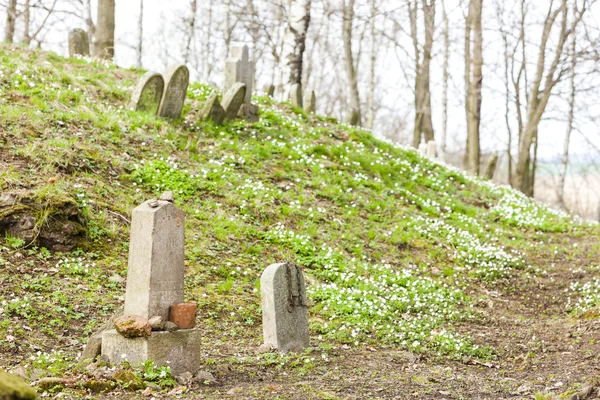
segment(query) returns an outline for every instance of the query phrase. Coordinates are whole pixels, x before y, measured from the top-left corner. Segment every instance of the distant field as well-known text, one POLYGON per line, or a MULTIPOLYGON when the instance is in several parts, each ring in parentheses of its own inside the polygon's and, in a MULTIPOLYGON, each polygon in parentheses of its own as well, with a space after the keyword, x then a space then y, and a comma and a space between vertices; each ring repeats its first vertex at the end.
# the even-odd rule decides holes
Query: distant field
MULTIPOLYGON (((565 204, 568 210, 586 219, 595 220, 599 220, 600 208, 600 174, 594 172, 585 174, 567 176, 565 187, 565 204)), ((536 178, 535 195, 536 199, 550 205, 555 206, 558 204, 557 197, 558 176, 552 176, 548 174, 542 174, 536 178)))

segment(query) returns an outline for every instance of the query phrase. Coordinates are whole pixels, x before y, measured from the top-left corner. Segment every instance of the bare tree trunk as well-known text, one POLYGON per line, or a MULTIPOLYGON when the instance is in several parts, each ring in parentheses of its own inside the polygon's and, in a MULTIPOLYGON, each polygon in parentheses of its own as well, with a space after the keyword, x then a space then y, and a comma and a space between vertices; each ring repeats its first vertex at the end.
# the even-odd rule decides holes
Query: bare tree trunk
POLYGON ((15 27, 16 18, 17 14, 17 0, 9 0, 7 7, 7 11, 5 27, 5 34, 4 41, 8 43, 13 43, 14 39, 15 27))
POLYGON ((563 54, 566 41, 575 30, 587 9, 585 4, 573 17, 573 21, 570 27, 567 26, 568 16, 567 0, 561 0, 559 9, 553 10, 551 4, 543 28, 536 69, 536 73, 529 92, 527 114, 527 120, 521 133, 514 182, 514 187, 528 195, 534 195, 535 165, 532 161, 531 147, 535 142, 533 158, 535 163, 537 155, 537 143, 538 127, 554 88, 561 78, 561 73, 556 73, 563 54), (552 29, 559 15, 562 15, 553 59, 549 66, 546 66, 547 45, 550 39, 552 29))
POLYGON ((447 140, 447 131, 448 109, 448 99, 449 69, 449 51, 450 47, 449 34, 449 20, 445 4, 445 0, 442 0, 443 27, 444 45, 443 75, 442 109, 442 127, 441 150, 442 155, 446 154, 447 140))
POLYGON ((283 46, 280 59, 280 67, 282 75, 282 84, 285 93, 288 93, 292 85, 297 84, 302 84, 303 68, 303 58, 306 47, 306 36, 310 21, 311 0, 288 0, 287 18, 288 22, 283 41, 283 46))
POLYGON ((143 45, 143 31, 144 9, 144 5, 143 0, 140 0, 139 10, 138 25, 138 37, 136 53, 137 57, 137 65, 140 69, 142 67, 143 45))
MULTIPOLYGON (((88 30, 88 34, 90 38, 90 43, 93 43, 93 38, 95 37, 96 27, 93 21, 92 17, 92 13, 91 0, 83 0, 83 17, 87 26, 88 30)), ((92 54, 96 54, 93 51, 92 54)), ((144 0, 139 0, 142 1, 144 0)))
POLYGON ((571 62, 569 74, 569 104, 568 123, 561 163, 561 171, 560 171, 557 197, 559 205, 563 210, 566 209, 564 198, 564 192, 566 176, 569 159, 569 151, 570 139, 572 134, 574 121, 575 97, 576 90, 575 87, 575 69, 577 64, 576 45, 576 35, 573 33, 571 40, 571 45, 570 52, 571 62))
POLYGON ((343 24, 342 31, 345 59, 345 67, 350 90, 350 103, 351 109, 349 114, 347 120, 350 125, 360 126, 362 117, 361 114, 360 99, 358 87, 358 80, 352 48, 353 25, 355 0, 344 0, 343 24))
POLYGON ((376 47, 377 43, 376 36, 376 21, 377 9, 376 0, 371 0, 371 11, 370 32, 371 36, 370 61, 369 90, 367 104, 368 111, 367 122, 367 126, 371 131, 374 127, 375 115, 375 106, 374 102, 376 81, 376 70, 375 66, 376 62, 376 47))
POLYGON ((114 50, 115 43, 114 39, 115 31, 115 0, 98 0, 98 16, 96 32, 95 49, 95 56, 102 59, 112 60, 114 56, 114 50))
POLYGON ((231 5, 231 0, 225 0, 225 16, 224 33, 225 51, 226 57, 229 56, 231 44, 232 29, 231 22, 231 12, 232 14, 231 5))
POLYGON ((483 63, 482 48, 482 27, 481 23, 482 15, 482 0, 471 0, 469 6, 469 10, 466 23, 465 36, 465 77, 466 99, 465 103, 466 109, 467 132, 466 169, 472 174, 479 175, 480 153, 480 130, 481 108, 482 68, 483 63), (471 50, 471 43, 473 47, 471 50))
POLYGON ((186 33, 186 46, 184 52, 184 64, 188 64, 190 56, 192 43, 195 33, 195 27, 197 11, 197 0, 190 0, 190 16, 188 22, 187 20, 188 29, 186 33))
POLYGON ((31 13, 30 0, 25 0, 23 15, 24 21, 24 30, 22 43, 27 46, 29 46, 31 42, 31 35, 30 31, 31 21, 31 13))
POLYGON ((423 53, 421 58, 418 40, 417 22, 418 18, 418 13, 416 1, 409 2, 409 11, 411 30, 411 34, 415 55, 415 69, 416 73, 415 82, 415 121, 413 133, 413 147, 418 148, 423 136, 426 143, 434 138, 431 110, 430 75, 430 67, 432 55, 433 38, 435 26, 435 0, 422 0, 423 15, 425 31, 425 41, 423 47, 423 53))
POLYGON ((207 12, 205 13, 206 17, 206 31, 203 36, 204 40, 203 45, 203 76, 205 82, 209 82, 210 76, 212 72, 212 64, 210 61, 210 46, 212 35, 213 13, 213 0, 209 0, 207 12))

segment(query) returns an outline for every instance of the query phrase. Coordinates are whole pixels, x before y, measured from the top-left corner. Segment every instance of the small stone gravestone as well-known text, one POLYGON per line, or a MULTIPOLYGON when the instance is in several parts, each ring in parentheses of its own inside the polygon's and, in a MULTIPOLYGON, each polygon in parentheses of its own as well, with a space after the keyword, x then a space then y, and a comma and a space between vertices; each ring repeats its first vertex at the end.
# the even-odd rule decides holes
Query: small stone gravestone
POLYGON ((264 89, 265 94, 270 97, 273 97, 275 92, 275 87, 273 84, 269 84, 265 86, 264 89))
POLYGON ((431 140, 427 142, 427 148, 426 152, 428 157, 431 158, 436 158, 437 154, 437 146, 435 141, 433 140, 431 140))
POLYGON ((139 81, 134 91, 130 107, 133 110, 152 114, 156 114, 160 105, 164 90, 164 80, 161 74, 153 72, 147 72, 139 81))
POLYGON ((86 56, 90 56, 90 49, 89 38, 87 32, 82 29, 78 28, 70 31, 68 37, 68 42, 69 56, 72 57, 77 55, 86 56))
POLYGON ((158 116, 165 118, 176 119, 181 118, 182 109, 186 98, 188 85, 189 85, 189 69, 184 65, 170 67, 165 76, 165 85, 161 103, 159 109, 158 116))
MULTIPOLYGON (((184 298, 184 213, 172 203, 172 194, 167 192, 158 200, 154 199, 147 201, 133 210, 130 235, 129 260, 125 298, 124 315, 144 321, 160 319, 167 321, 171 320, 174 306, 182 303, 184 298)), ((116 364, 127 360, 132 366, 152 359, 158 365, 169 365, 174 375, 178 375, 185 372, 196 373, 200 367, 201 355, 201 331, 194 329, 183 329, 171 331, 151 331, 147 337, 124 337, 114 329, 103 332, 101 353, 112 363, 116 364)), ((167 323, 176 326, 172 321, 167 323)))
POLYGON ((221 105, 219 101, 217 93, 213 92, 208 98, 201 112, 201 120, 209 120, 218 125, 222 124, 225 117, 225 110, 221 105))
POLYGON ((305 96, 304 99, 304 107, 305 111, 309 114, 317 112, 316 111, 316 96, 315 91, 308 91, 305 96))
POLYGON ((269 266, 263 273, 261 277, 261 295, 264 344, 277 349, 283 353, 290 351, 299 351, 309 346, 308 314, 305 284, 301 270, 296 265, 289 263, 282 263, 269 266))
POLYGON ((223 107, 225 111, 225 120, 232 120, 237 116, 240 109, 243 103, 246 91, 246 87, 245 84, 239 82, 235 84, 227 91, 223 97, 223 107))
POLYGON ((418 152, 422 155, 426 155, 427 151, 427 144, 423 141, 421 141, 420 145, 419 143, 418 152))
POLYGON ((289 99, 292 105, 298 107, 302 108, 303 104, 302 85, 297 83, 290 86, 289 99))

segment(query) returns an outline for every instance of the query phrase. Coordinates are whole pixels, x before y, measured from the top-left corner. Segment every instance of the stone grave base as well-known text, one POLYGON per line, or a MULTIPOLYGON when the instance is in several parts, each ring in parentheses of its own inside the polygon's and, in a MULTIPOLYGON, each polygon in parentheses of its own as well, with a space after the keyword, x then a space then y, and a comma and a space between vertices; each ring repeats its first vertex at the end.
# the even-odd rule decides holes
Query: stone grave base
POLYGON ((246 120, 246 121, 251 123, 260 121, 259 120, 259 106, 255 104, 243 104, 240 108, 238 113, 238 117, 246 120))
POLYGON ((169 365, 174 376, 190 371, 194 376, 201 366, 201 342, 202 336, 199 329, 189 329, 170 332, 166 331, 154 332, 147 338, 126 338, 122 336, 113 329, 104 332, 102 336, 102 355, 107 356, 111 363, 117 364, 123 361, 127 361, 133 366, 149 360, 154 360, 156 366, 169 365))

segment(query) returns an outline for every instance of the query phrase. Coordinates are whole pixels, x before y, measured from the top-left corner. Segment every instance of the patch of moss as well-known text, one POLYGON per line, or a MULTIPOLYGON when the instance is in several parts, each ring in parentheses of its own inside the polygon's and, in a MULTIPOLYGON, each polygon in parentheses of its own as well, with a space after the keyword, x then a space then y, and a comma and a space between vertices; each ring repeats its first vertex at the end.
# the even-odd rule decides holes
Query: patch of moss
POLYGON ((0 399, 15 400, 23 400, 36 399, 36 391, 31 387, 22 379, 19 377, 0 370, 0 399))

